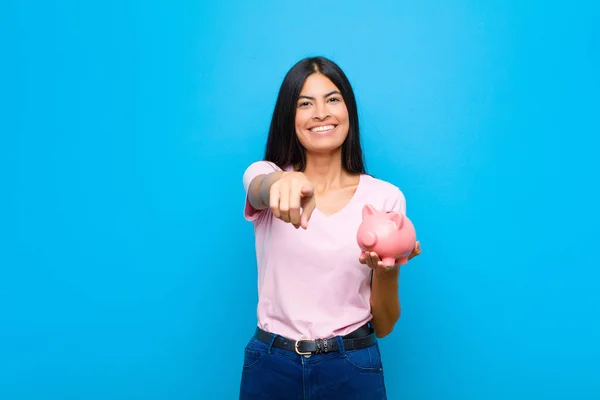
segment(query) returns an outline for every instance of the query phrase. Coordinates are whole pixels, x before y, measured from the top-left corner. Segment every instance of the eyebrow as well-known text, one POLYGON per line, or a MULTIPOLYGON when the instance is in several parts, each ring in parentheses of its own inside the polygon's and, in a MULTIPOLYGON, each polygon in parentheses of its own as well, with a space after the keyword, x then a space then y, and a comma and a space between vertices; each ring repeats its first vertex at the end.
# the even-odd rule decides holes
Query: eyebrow
MULTIPOLYGON (((334 94, 342 94, 337 90, 335 90, 328 93, 323 97, 326 98, 334 94)), ((313 97, 304 95, 300 95, 298 99, 303 98, 312 100, 316 99, 313 97)))

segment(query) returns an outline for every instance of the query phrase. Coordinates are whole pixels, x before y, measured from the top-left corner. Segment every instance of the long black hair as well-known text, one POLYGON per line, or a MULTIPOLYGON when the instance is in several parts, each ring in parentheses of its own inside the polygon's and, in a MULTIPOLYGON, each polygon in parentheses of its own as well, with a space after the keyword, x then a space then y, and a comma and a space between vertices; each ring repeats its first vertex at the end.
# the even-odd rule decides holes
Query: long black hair
POLYGON ((349 117, 349 131, 346 139, 342 145, 342 165, 351 174, 366 173, 365 163, 360 142, 358 114, 356 102, 352 87, 347 77, 337 64, 323 57, 310 57, 302 60, 295 64, 286 75, 281 85, 271 121, 265 152, 264 160, 272 162, 282 168, 290 164, 297 166, 297 170, 304 171, 306 164, 305 150, 298 140, 295 130, 296 104, 303 86, 307 78, 314 73, 319 73, 329 78, 340 91, 346 105, 349 117))

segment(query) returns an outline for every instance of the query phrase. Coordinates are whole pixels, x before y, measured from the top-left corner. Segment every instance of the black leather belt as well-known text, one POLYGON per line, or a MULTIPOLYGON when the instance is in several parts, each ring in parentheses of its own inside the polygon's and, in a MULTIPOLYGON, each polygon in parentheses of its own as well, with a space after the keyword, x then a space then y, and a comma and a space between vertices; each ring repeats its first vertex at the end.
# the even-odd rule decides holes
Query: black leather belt
MULTIPOLYGON (((293 351, 300 355, 308 355, 332 352, 340 351, 338 342, 336 338, 310 340, 301 339, 296 341, 280 336, 276 336, 273 342, 272 346, 276 348, 293 351)), ((356 350, 372 346, 376 341, 376 337, 372 328, 366 324, 347 335, 342 336, 343 345, 345 350, 356 350)), ((270 344, 272 334, 257 327, 255 334, 255 338, 266 344, 270 344)))

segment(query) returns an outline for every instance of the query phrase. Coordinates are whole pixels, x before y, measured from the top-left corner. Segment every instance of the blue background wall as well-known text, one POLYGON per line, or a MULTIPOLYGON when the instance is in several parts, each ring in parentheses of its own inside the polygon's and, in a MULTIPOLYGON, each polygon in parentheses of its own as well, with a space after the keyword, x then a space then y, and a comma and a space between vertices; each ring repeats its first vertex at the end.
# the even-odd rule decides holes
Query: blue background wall
POLYGON ((424 252, 402 271, 401 284, 403 315, 394 333, 382 342, 390 399, 590 399, 600 397, 600 314, 598 248, 598 172, 600 61, 599 7, 591 1, 427 1, 415 2, 214 2, 74 2, 9 1, 0 6, 0 182, 0 399, 235 399, 244 346, 255 326, 256 275, 251 226, 242 219, 244 168, 261 156, 274 101, 283 76, 293 63, 308 55, 325 55, 337 61, 352 79, 358 99, 369 171, 402 187, 424 252))

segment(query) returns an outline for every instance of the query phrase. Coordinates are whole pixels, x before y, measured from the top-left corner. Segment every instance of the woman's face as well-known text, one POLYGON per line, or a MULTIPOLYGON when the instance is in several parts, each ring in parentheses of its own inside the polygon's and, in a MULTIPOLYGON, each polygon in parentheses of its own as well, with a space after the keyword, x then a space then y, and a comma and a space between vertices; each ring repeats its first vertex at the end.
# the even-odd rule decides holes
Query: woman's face
POLYGON ((325 153, 333 151, 341 147, 347 137, 349 129, 349 118, 347 108, 339 89, 324 75, 315 72, 307 78, 300 93, 296 106, 295 128, 297 136, 302 146, 309 152, 325 153))

